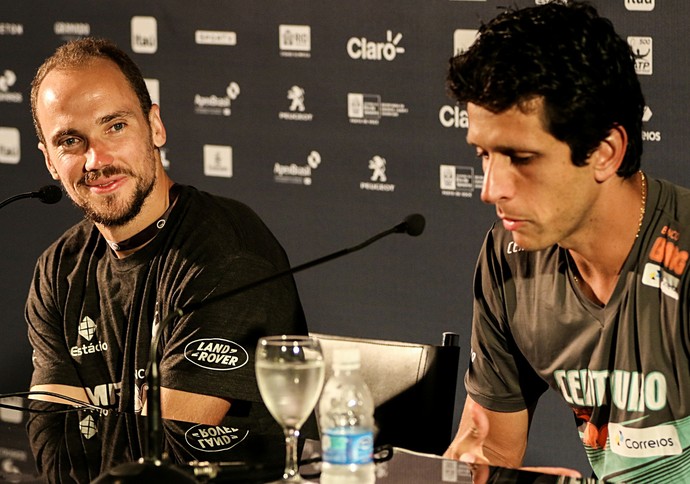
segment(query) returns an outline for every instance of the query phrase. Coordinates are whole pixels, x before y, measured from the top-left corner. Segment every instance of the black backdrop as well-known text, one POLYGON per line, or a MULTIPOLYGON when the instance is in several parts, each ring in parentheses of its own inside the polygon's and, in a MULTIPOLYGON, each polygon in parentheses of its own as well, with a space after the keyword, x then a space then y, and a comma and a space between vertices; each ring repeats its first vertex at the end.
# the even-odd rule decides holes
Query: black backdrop
MULTIPOLYGON (((29 111, 29 85, 36 67, 63 41, 85 35, 110 37, 133 56, 148 80, 153 97, 160 103, 169 138, 164 153, 173 180, 242 200, 258 212, 282 242, 294 265, 357 243, 417 212, 425 215, 428 227, 421 237, 392 236, 363 251, 296 276, 311 330, 423 342, 439 342, 443 330, 461 333, 463 363, 467 359, 471 313, 470 286, 476 255, 495 212, 480 202, 481 166, 465 143, 466 117, 444 93, 446 60, 472 38, 480 20, 492 18, 504 4, 531 5, 541 0, 322 0, 170 0, 163 2, 132 0, 17 0, 4 2, 0 11, 0 200, 51 182, 37 148, 29 111)), ((640 77, 649 105, 645 125, 645 171, 690 186, 690 177, 683 164, 690 107, 686 22, 690 15, 690 3, 675 0, 601 0, 594 2, 638 51, 640 77)), ((0 308, 2 335, 0 339, 1 393, 26 389, 32 366, 22 310, 35 259, 48 244, 81 216, 66 201, 52 207, 25 199, 1 210, 0 308)), ((538 413, 527 457, 527 463, 569 465, 589 472, 568 412, 554 394, 547 396, 538 413)))

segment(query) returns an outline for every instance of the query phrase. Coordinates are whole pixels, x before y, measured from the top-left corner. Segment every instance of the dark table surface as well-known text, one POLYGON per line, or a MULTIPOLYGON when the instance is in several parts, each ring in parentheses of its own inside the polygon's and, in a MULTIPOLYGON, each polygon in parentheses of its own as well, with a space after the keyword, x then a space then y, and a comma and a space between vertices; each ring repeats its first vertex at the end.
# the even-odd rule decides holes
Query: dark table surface
MULTIPOLYGON (((111 410, 95 410, 16 398, 0 398, 0 482, 85 482, 180 482, 181 478, 161 476, 170 469, 196 482, 263 483, 280 476, 284 458, 283 441, 252 443, 242 431, 229 425, 213 426, 163 420, 163 449, 167 457, 162 466, 138 463, 140 458, 147 455, 148 426, 144 416, 117 413, 111 410)), ((402 483, 470 483, 475 482, 486 483, 585 483, 594 481, 586 479, 573 479, 494 467, 481 466, 471 469, 463 463, 397 448, 388 448, 377 454, 379 461, 376 465, 377 482, 402 483)), ((313 482, 318 482, 318 463, 302 465, 301 472, 313 482)), ((318 458, 318 441, 306 441, 303 459, 318 458)))

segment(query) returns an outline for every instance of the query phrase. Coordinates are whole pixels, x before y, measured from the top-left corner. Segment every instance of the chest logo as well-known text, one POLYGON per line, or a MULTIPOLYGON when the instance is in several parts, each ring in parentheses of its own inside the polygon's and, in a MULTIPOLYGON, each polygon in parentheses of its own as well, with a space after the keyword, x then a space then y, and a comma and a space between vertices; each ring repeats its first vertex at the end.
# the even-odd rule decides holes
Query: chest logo
POLYGON ((219 338, 198 339, 187 344, 184 352, 185 358, 196 365, 210 370, 223 371, 234 370, 243 366, 248 362, 249 358, 247 351, 235 342, 219 338))

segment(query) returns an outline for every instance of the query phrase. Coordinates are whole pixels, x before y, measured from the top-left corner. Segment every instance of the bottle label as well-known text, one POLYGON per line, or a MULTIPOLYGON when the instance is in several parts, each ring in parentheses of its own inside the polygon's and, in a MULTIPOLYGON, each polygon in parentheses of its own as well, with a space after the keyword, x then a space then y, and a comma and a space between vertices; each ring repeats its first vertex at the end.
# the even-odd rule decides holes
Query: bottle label
POLYGON ((322 460, 331 464, 345 465, 352 464, 370 464, 373 460, 373 431, 360 428, 332 428, 326 430, 322 436, 322 460))

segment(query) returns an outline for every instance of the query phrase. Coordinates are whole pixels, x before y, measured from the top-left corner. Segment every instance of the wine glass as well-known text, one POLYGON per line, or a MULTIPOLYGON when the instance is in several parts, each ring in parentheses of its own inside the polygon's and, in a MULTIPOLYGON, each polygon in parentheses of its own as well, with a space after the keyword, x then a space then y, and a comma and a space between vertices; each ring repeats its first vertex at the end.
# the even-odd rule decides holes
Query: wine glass
POLYGON ((324 385, 325 365, 320 345, 317 339, 309 336, 299 336, 283 335, 259 338, 256 354, 256 376, 259 389, 263 400, 271 414, 283 428, 285 434, 286 450, 285 468, 282 479, 278 483, 298 483, 305 482, 299 474, 297 452, 297 443, 300 429, 314 408, 324 385))

